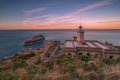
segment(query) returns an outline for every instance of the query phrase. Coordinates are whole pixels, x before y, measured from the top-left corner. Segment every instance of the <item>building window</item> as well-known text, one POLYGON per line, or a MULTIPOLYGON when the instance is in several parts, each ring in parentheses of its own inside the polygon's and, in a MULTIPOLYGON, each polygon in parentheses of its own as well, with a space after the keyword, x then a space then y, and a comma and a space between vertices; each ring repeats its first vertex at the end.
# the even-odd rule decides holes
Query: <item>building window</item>
POLYGON ((90 53, 87 53, 87 56, 90 56, 90 53))
POLYGON ((78 53, 78 55, 82 55, 82 53, 78 53))
POLYGON ((113 56, 109 56, 109 59, 113 59, 113 56))
POLYGON ((71 56, 71 53, 68 53, 69 56, 71 56))

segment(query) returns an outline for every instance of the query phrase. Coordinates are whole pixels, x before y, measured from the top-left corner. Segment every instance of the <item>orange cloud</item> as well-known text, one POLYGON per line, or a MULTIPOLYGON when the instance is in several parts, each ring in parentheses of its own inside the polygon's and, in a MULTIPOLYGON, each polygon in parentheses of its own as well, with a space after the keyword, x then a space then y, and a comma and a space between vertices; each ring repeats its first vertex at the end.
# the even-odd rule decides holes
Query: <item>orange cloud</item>
POLYGON ((71 28, 74 28, 74 26, 77 26, 79 23, 76 23, 76 22, 71 22, 72 20, 71 19, 68 19, 69 20, 69 22, 66 21, 66 17, 64 17, 64 20, 62 16, 62 19, 61 18, 58 18, 56 19, 56 18, 54 19, 54 18, 50 18, 48 19, 48 18, 41 23, 39 23, 39 21, 25 21, 22 23, 22 25, 24 28, 31 28, 31 29, 65 29, 66 28, 66 29, 71 29, 71 28), (66 22, 65 22, 66 21, 66 22), (76 25, 77 24, 77 25, 76 25))
POLYGON ((109 29, 117 29, 119 28, 120 30, 120 20, 115 19, 113 20, 106 20, 102 21, 104 20, 93 21, 95 20, 91 21, 84 21, 86 20, 79 22, 80 21, 74 18, 75 17, 67 16, 50 16, 50 17, 43 19, 42 23, 40 20, 29 20, 29 21, 27 20, 22 23, 22 24, 25 24, 21 26, 25 26, 23 27, 26 28, 30 29, 28 28, 35 29, 74 29, 76 28, 81 24, 86 27, 83 28, 90 29, 106 29, 104 28, 109 29))
POLYGON ((84 25, 89 29, 120 29, 120 20, 115 19, 113 20, 106 20, 104 21, 102 20, 95 22, 88 23, 88 22, 85 24, 84 25))

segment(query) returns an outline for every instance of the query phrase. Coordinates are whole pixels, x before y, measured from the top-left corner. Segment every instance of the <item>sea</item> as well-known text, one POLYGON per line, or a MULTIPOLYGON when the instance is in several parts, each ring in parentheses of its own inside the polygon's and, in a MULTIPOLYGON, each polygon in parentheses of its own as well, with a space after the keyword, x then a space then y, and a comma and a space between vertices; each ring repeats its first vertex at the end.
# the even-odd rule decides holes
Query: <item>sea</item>
MULTIPOLYGON (((27 49, 31 49, 44 47, 44 44, 49 40, 61 40, 59 41, 64 42, 64 40, 72 40, 74 35, 75 37, 76 35, 76 30, 0 30, 0 59, 11 56, 23 50, 27 49), (25 46, 23 43, 25 39, 26 40, 29 39, 36 35, 37 35, 40 34, 44 35, 46 39, 43 41, 36 43, 25 46)), ((85 30, 85 40, 98 40, 102 42, 107 42, 105 41, 112 43, 114 44, 112 45, 115 45, 120 46, 120 29, 116 30, 118 29, 110 29, 112 30, 104 29, 106 30, 102 29, 101 30, 99 29, 92 29, 88 30, 85 30)))

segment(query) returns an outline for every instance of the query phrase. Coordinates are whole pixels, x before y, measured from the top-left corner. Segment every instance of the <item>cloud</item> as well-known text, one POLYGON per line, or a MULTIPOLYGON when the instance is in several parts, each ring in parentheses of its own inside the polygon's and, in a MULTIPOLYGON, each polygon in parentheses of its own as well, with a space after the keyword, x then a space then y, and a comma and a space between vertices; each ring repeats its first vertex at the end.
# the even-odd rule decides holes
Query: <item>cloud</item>
POLYGON ((49 17, 52 16, 48 14, 46 15, 45 15, 33 17, 25 18, 28 20, 36 20, 49 17))
POLYGON ((35 13, 40 12, 47 9, 46 7, 41 7, 39 8, 32 9, 30 10, 26 10, 24 11, 27 16, 29 16, 35 13))
POLYGON ((56 23, 55 21, 55 23, 48 21, 50 22, 46 22, 40 23, 36 21, 28 22, 26 21, 22 23, 22 26, 27 29, 30 29, 28 28, 33 29, 62 29, 67 28, 65 29, 69 28, 67 29, 72 28, 74 28, 72 27, 77 26, 76 23, 56 23))
MULTIPOLYGON (((80 15, 78 19, 78 17, 74 17, 77 15, 83 12, 91 10, 105 5, 109 3, 111 1, 109 0, 103 0, 105 1, 100 1, 98 2, 87 6, 76 10, 71 13, 69 13, 65 15, 57 15, 59 14, 55 15, 50 14, 48 15, 43 15, 35 17, 28 18, 24 20, 23 24, 27 25, 28 24, 29 25, 30 24, 35 27, 40 27, 41 28, 45 27, 46 29, 46 27, 50 28, 48 27, 57 28, 61 26, 65 26, 69 28, 70 25, 75 26, 75 25, 79 25, 81 23, 85 23, 80 19, 80 15)), ((36 10, 32 10, 31 12, 28 11, 28 13, 34 12, 38 11, 37 10, 37 8, 36 10)), ((43 9, 44 11, 44 8, 43 9)), ((39 8, 38 10, 39 11, 39 8)))
POLYGON ((87 6, 79 9, 75 11, 68 15, 76 15, 83 12, 93 9, 103 6, 109 3, 111 1, 109 0, 103 0, 105 1, 100 1, 98 2, 87 6))

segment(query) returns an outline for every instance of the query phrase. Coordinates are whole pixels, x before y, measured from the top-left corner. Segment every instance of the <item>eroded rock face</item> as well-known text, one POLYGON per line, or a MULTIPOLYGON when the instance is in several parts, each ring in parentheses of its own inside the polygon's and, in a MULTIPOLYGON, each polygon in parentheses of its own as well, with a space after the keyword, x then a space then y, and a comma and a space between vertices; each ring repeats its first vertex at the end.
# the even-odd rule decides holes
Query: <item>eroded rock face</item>
POLYGON ((25 45, 36 42, 40 41, 45 40, 45 37, 43 35, 39 34, 40 35, 35 36, 28 40, 26 40, 24 41, 24 45, 25 45))

